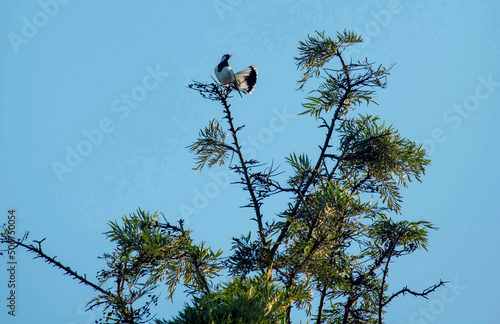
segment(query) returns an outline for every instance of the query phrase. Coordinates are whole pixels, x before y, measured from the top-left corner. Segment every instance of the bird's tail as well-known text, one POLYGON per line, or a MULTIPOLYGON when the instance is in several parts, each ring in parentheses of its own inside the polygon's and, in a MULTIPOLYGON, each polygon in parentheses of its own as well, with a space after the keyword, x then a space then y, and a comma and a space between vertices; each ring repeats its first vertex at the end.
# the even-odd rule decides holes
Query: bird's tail
POLYGON ((255 86, 257 79, 258 73, 257 69, 253 66, 250 66, 236 73, 235 74, 236 81, 238 85, 239 89, 240 89, 247 93, 252 93, 253 90, 255 86))

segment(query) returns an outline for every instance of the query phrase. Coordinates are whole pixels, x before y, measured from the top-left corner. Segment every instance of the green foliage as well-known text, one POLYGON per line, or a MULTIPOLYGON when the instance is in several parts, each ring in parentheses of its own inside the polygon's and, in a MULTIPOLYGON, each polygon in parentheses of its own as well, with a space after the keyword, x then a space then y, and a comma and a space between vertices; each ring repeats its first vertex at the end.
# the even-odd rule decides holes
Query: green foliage
POLYGON ((369 226, 368 231, 368 237, 372 239, 370 246, 376 248, 379 252, 386 250, 393 245, 394 249, 400 245, 403 249, 399 253, 407 252, 411 252, 416 249, 423 249, 427 252, 428 236, 428 229, 438 229, 429 222, 425 221, 410 222, 405 220, 396 222, 385 215, 382 214, 374 223, 369 226))
POLYGON ((227 258, 225 262, 225 265, 231 275, 241 278, 246 278, 251 273, 255 271, 264 271, 268 263, 266 259, 266 251, 263 247, 260 241, 252 240, 251 237, 251 231, 247 236, 241 235, 241 238, 233 238, 233 245, 232 249, 233 251, 232 255, 227 258))
POLYGON ((109 223, 111 230, 105 233, 110 241, 117 244, 113 253, 106 253, 103 258, 107 261, 108 269, 102 270, 99 275, 100 285, 106 285, 110 279, 116 280, 116 293, 111 295, 100 295, 89 303, 89 309, 103 305, 105 317, 100 321, 121 323, 120 319, 127 319, 134 323, 149 322, 150 306, 157 303, 158 296, 152 291, 164 283, 168 292, 167 298, 171 298, 177 287, 182 281, 188 292, 194 295, 201 296, 211 293, 211 285, 209 280, 220 275, 220 268, 219 261, 222 251, 213 252, 210 248, 205 247, 204 241, 200 245, 193 244, 189 231, 184 230, 182 221, 176 226, 158 221, 158 213, 151 214, 138 208, 136 213, 123 217, 121 223, 114 221, 109 223), (148 301, 137 309, 132 306, 147 297, 148 301))
POLYGON ((306 110, 300 114, 309 114, 317 119, 323 114, 335 110, 335 119, 347 115, 350 106, 359 105, 363 102, 367 104, 373 101, 374 88, 386 88, 386 78, 392 66, 385 68, 381 65, 375 68, 367 59, 363 62, 347 63, 343 59, 342 54, 344 49, 356 43, 362 42, 361 37, 345 30, 342 34, 338 33, 337 40, 333 40, 322 33, 316 32, 317 36, 308 36, 307 42, 300 42, 299 50, 301 55, 296 58, 297 64, 303 73, 302 79, 298 82, 301 90, 309 78, 321 76, 326 80, 320 84, 318 89, 311 91, 314 95, 306 98, 307 102, 302 104, 306 110), (334 57, 339 58, 339 66, 335 68, 323 68, 334 57))
POLYGON ((273 279, 271 274, 267 273, 253 278, 241 279, 235 276, 232 281, 224 284, 211 294, 202 298, 195 298, 192 305, 187 305, 182 312, 171 321, 156 321, 160 324, 191 324, 195 323, 199 324, 268 323, 283 323, 286 317, 286 309, 294 302, 303 300, 310 301, 312 297, 306 287, 296 287, 292 290, 286 291, 283 287, 273 279))
POLYGON ((360 105, 363 101, 368 104, 373 101, 374 88, 383 88, 387 87, 386 78, 392 66, 385 68, 380 65, 374 70, 373 64, 367 61, 347 64, 341 59, 339 68, 335 69, 324 69, 325 81, 320 84, 318 89, 310 92, 316 96, 310 96, 306 98, 307 102, 301 105, 307 109, 300 114, 309 114, 317 119, 323 114, 336 109, 335 113, 337 118, 344 116, 348 113, 350 106, 360 105))
POLYGON ((366 184, 371 191, 380 193, 383 203, 387 203, 387 207, 394 212, 400 212, 401 208, 400 204, 402 200, 399 190, 402 186, 406 187, 414 179, 421 181, 421 175, 425 173, 425 168, 431 161, 425 158, 425 151, 421 145, 402 137, 392 126, 386 127, 384 123, 378 124, 379 118, 369 115, 364 116, 360 115, 356 118, 345 120, 339 128, 341 143, 347 149, 340 165, 341 178, 344 186, 359 188, 366 184))
POLYGON ((227 135, 218 121, 214 119, 215 120, 210 121, 208 126, 204 130, 200 130, 199 136, 197 141, 188 147, 190 151, 195 153, 197 157, 197 166, 194 170, 201 171, 204 165, 208 162, 209 168, 216 164, 222 165, 229 156, 229 152, 235 150, 230 146, 225 144, 225 139, 227 135))
POLYGON ((335 56, 339 56, 345 48, 354 44, 362 42, 362 38, 354 33, 349 31, 344 30, 342 33, 338 32, 337 35, 337 40, 335 41, 329 37, 325 36, 324 32, 320 32, 316 31, 317 36, 308 35, 308 39, 304 42, 300 40, 298 49, 301 56, 296 57, 297 67, 300 68, 303 73, 302 79, 298 82, 300 86, 299 88, 302 88, 310 77, 319 77, 320 75, 321 68, 335 56))
POLYGON ((172 243, 172 239, 163 233, 157 225, 158 216, 156 212, 152 215, 140 209, 135 213, 122 217, 121 225, 116 221, 110 221, 109 224, 111 230, 104 233, 111 242, 115 242, 120 248, 124 254, 136 253, 153 256, 159 253, 172 243))
POLYGON ((205 242, 201 242, 200 246, 192 244, 186 247, 186 254, 189 258, 182 266, 183 269, 184 285, 189 288, 193 294, 197 294, 200 292, 205 293, 209 293, 211 288, 207 284, 207 280, 215 278, 220 275, 221 268, 219 259, 222 254, 221 249, 214 253, 209 247, 205 249, 205 242))
POLYGON ((286 161, 292 166, 295 172, 295 175, 289 178, 288 183, 290 186, 295 188, 300 187, 302 181, 311 173, 312 173, 313 169, 312 163, 306 154, 304 154, 297 156, 296 153, 292 153, 289 157, 286 157, 286 161))

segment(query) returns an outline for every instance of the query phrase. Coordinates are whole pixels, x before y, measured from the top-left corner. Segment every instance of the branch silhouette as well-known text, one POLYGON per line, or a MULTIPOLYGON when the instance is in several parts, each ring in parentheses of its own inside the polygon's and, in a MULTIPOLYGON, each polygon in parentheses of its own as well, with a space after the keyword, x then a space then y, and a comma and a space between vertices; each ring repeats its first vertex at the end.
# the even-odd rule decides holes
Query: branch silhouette
POLYGON ((113 294, 90 281, 86 279, 86 275, 81 276, 77 272, 73 270, 68 266, 63 265, 62 263, 56 260, 57 256, 51 257, 42 251, 42 244, 45 238, 39 241, 35 240, 32 241, 38 244, 38 248, 32 244, 27 244, 23 242, 27 238, 28 234, 26 232, 22 239, 17 240, 13 237, 6 234, 2 234, 0 238, 0 243, 15 244, 16 246, 20 246, 24 248, 30 252, 35 254, 34 259, 38 258, 42 258, 46 262, 57 268, 64 270, 65 274, 80 282, 80 283, 90 287, 99 292, 103 294, 108 296, 112 296, 113 294))

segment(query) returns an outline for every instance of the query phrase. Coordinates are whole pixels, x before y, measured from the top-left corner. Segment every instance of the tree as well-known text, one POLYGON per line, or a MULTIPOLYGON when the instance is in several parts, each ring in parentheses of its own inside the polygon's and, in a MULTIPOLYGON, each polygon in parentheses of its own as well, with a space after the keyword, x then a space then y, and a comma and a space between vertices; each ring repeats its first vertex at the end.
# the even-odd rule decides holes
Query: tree
POLYGON ((110 222, 110 230, 104 234, 117 245, 112 253, 103 254, 108 266, 98 273, 99 284, 94 283, 42 252, 41 241, 34 241, 37 245, 27 243, 27 235, 17 241, 4 230, 0 242, 23 247, 97 291, 99 295, 88 304, 89 309, 103 307, 102 323, 145 323, 153 321, 163 324, 200 323, 291 323, 292 308, 304 311, 313 323, 383 323, 384 314, 392 300, 403 294, 426 297, 446 282, 440 281, 419 293, 405 287, 390 293, 388 279, 390 264, 400 257, 427 248, 429 230, 436 228, 426 220, 412 222, 390 218, 401 216, 401 188, 413 180, 420 181, 429 162, 422 146, 401 136, 395 128, 386 125, 376 116, 354 112, 373 102, 373 95, 377 89, 386 87, 386 80, 392 67, 377 66, 367 60, 354 62, 344 57, 346 48, 362 41, 362 37, 344 30, 333 39, 318 32, 299 44, 299 56, 295 58, 301 73, 298 89, 304 89, 311 78, 319 79, 319 88, 310 91, 301 114, 313 116, 326 133, 316 158, 292 152, 286 159, 290 172, 285 183, 278 180, 278 168, 244 156, 238 135, 243 126, 238 126, 231 114, 231 88, 214 83, 194 82, 188 86, 207 99, 221 104, 227 129, 223 122, 215 119, 199 132, 198 138, 189 148, 196 156, 196 170, 230 163, 229 168, 239 176, 239 183, 249 196, 249 202, 243 206, 252 210, 256 230, 234 239, 230 256, 222 257, 222 251, 214 251, 203 242, 195 244, 181 219, 174 225, 164 217, 140 209, 117 222, 110 222), (171 320, 153 318, 150 309, 158 304, 158 291, 167 289, 169 299, 182 281, 192 302, 171 320), (286 195, 291 200, 275 217, 262 214, 261 206, 271 195, 286 195), (227 282, 218 279, 224 274, 230 274, 227 282))

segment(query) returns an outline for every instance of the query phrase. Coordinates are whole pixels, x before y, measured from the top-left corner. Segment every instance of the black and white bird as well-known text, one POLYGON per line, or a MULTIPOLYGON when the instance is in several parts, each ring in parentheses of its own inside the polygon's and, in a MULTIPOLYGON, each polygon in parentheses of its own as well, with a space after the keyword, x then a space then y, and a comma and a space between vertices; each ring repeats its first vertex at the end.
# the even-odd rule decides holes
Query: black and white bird
POLYGON ((240 90, 242 90, 246 93, 252 93, 256 83, 257 79, 258 71, 254 66, 250 66, 236 73, 235 74, 230 66, 229 67, 228 60, 233 55, 226 54, 223 55, 219 64, 215 68, 215 74, 222 85, 230 87, 236 89, 241 96, 240 90))

